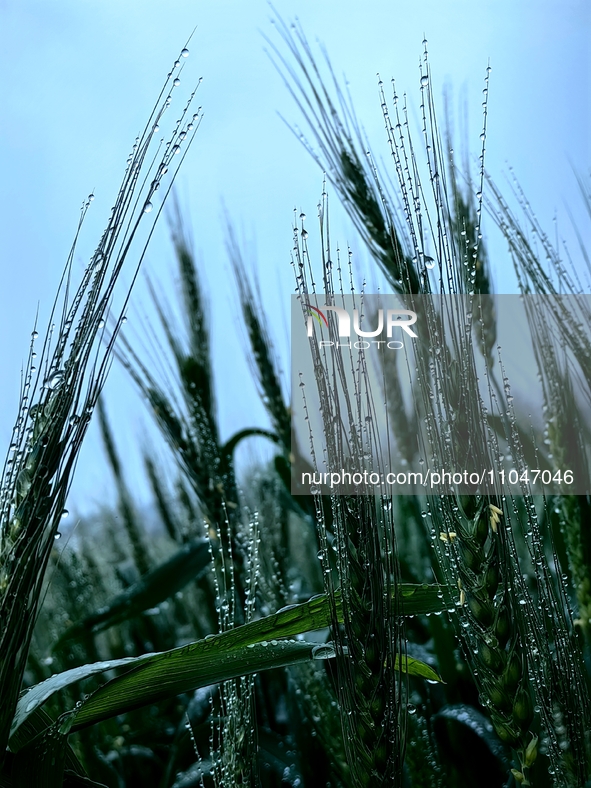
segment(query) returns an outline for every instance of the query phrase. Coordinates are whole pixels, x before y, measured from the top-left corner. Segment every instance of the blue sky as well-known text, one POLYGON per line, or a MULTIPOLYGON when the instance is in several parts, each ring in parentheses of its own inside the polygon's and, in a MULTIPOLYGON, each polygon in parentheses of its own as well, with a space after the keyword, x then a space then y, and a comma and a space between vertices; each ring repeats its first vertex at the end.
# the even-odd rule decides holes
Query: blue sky
MULTIPOLYGON (((133 140, 146 119, 170 65, 196 25, 182 80, 188 87, 203 75, 198 101, 204 108, 204 121, 178 180, 179 191, 209 288, 220 385, 219 402, 223 431, 264 423, 241 351, 245 335, 238 330, 222 336, 237 303, 224 247, 224 206, 244 240, 245 256, 259 275, 263 306, 287 369, 291 228, 294 206, 313 218, 323 175, 277 113, 295 125, 301 118, 265 52, 264 32, 281 46, 270 21, 273 12, 264 0, 175 0, 171 2, 95 0, 0 0, 0 41, 2 113, 0 152, 2 172, 1 209, 0 363, 5 375, 0 391, 0 442, 7 445, 16 408, 20 368, 38 305, 42 317, 47 314, 72 239, 81 202, 92 190, 96 195, 80 247, 80 268, 101 234, 133 140)), ((298 16, 309 39, 323 41, 337 74, 346 74, 355 107, 376 152, 387 158, 376 85, 378 70, 386 82, 392 76, 413 105, 419 104, 418 66, 423 36, 427 36, 436 97, 450 84, 456 113, 466 103, 472 149, 477 150, 484 74, 489 58, 492 65, 486 166, 500 184, 510 164, 542 221, 548 223, 557 209, 561 228, 568 235, 565 202, 576 203, 572 166, 589 171, 589 59, 587 53, 591 24, 588 3, 576 0, 457 0, 337 2, 283 0, 276 5, 286 21, 298 16)), ((115 369, 107 391, 109 409, 127 446, 134 443, 146 420, 122 373, 115 369)), ((74 506, 87 510, 108 494, 98 440, 91 433, 72 493, 74 506)), ((146 269, 166 287, 173 278, 172 258, 163 224, 146 259, 146 269)), ((334 224, 341 245, 356 243, 353 230, 337 212, 334 224)), ((497 244, 495 262, 499 269, 507 265, 503 244, 497 244)), ((128 330, 141 332, 140 319, 131 310, 128 330)), ((140 311, 147 298, 140 288, 134 301, 140 311)), ((511 280, 501 274, 499 291, 511 280)))

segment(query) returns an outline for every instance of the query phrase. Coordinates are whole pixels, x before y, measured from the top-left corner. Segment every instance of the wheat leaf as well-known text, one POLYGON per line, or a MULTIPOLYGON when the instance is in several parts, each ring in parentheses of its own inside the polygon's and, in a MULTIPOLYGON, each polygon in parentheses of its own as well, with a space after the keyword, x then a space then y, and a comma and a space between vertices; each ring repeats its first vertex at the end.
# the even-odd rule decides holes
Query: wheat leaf
MULTIPOLYGON (((10 742, 12 747, 23 747, 24 743, 17 733, 22 724, 56 692, 80 680, 114 668, 133 666, 133 670, 103 685, 79 710, 76 722, 77 728, 112 715, 107 709, 121 709, 114 714, 152 702, 164 697, 238 676, 308 660, 317 644, 277 640, 330 626, 331 622, 330 604, 327 595, 319 595, 302 604, 290 606, 259 620, 171 651, 100 662, 82 666, 57 674, 25 691, 20 698, 12 725, 10 742), (127 686, 138 688, 137 695, 128 695, 127 686)), ((401 584, 399 597, 403 613, 413 615, 443 611, 449 604, 449 590, 446 586, 401 584)), ((409 674, 440 681, 436 673, 418 660, 406 657, 401 665, 409 674)), ((337 615, 342 618, 340 598, 337 594, 337 615)))
MULTIPOLYGON (((24 736, 22 728, 49 698, 58 691, 74 683, 113 668, 136 664, 142 657, 129 657, 120 659, 108 660, 78 667, 56 674, 42 682, 24 691, 20 697, 12 723, 10 738, 10 747, 13 752, 17 752, 31 741, 24 736)), ((33 729, 35 734, 38 732, 33 729)))
POLYGON ((210 564, 209 541, 200 539, 188 543, 176 552, 167 560, 146 574, 136 583, 117 596, 107 605, 101 608, 67 630, 59 640, 55 648, 59 647, 63 642, 78 636, 88 630, 101 631, 138 615, 144 611, 153 608, 179 591, 188 583, 201 575, 210 564))
POLYGON ((444 683, 440 677, 433 668, 417 659, 404 655, 400 660, 400 655, 396 655, 395 664, 395 668, 402 671, 408 675, 423 678, 429 681, 440 683, 444 683))
POLYGON ((273 668, 281 667, 312 659, 319 644, 309 642, 285 640, 272 642, 264 641, 230 649, 223 648, 222 636, 216 636, 209 640, 203 640, 178 649, 151 656, 135 668, 103 685, 73 712, 72 730, 78 730, 114 716, 169 697, 215 683, 273 668))

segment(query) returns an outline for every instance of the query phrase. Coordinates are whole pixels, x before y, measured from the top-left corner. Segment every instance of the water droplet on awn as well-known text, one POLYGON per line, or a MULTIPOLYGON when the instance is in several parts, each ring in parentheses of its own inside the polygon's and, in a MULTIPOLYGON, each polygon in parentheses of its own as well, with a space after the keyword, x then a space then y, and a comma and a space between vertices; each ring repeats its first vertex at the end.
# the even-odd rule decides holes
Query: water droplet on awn
POLYGON ((44 383, 45 388, 51 390, 59 386, 63 381, 64 373, 60 371, 56 371, 47 378, 44 383))

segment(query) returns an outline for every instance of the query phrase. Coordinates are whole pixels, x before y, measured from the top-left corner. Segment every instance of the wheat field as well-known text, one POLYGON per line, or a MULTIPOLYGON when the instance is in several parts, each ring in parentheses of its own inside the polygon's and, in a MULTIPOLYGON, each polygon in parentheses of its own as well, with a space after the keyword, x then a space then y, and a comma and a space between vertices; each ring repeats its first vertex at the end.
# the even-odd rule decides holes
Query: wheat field
MULTIPOLYGON (((18 412, 3 468, 0 490, 0 787, 84 786, 182 788, 193 786, 452 786, 590 786, 591 573, 589 446, 589 268, 583 223, 576 225, 580 244, 566 249, 542 226, 520 188, 506 194, 487 174, 490 69, 483 68, 481 126, 469 151, 458 152, 448 112, 439 108, 426 40, 421 47, 417 97, 399 95, 392 84, 378 81, 378 104, 384 128, 384 150, 371 150, 345 86, 299 27, 278 21, 267 46, 299 114, 303 144, 324 173, 317 217, 295 210, 291 246, 295 327, 309 325, 311 375, 301 387, 293 366, 291 391, 241 236, 227 219, 225 239, 250 366, 266 421, 250 421, 226 438, 219 422, 218 393, 228 384, 214 358, 212 320, 204 274, 174 182, 191 147, 200 143, 200 79, 182 93, 178 76, 194 45, 180 48, 141 134, 134 141, 107 226, 79 276, 76 247, 95 196, 88 196, 47 327, 34 326, 21 382, 18 412), (410 390, 402 385, 404 362, 378 352, 376 378, 369 373, 369 354, 338 353, 339 322, 321 311, 350 302, 374 325, 377 306, 368 283, 418 313, 416 354, 408 368, 410 390), (396 490, 302 485, 324 466, 363 472, 369 443, 392 446, 399 469, 418 474, 426 460, 440 468, 519 468, 514 479, 466 489, 458 482, 396 490), (494 299, 500 270, 487 228, 503 236, 534 354, 524 382, 540 413, 524 413, 500 343, 503 302, 494 299), (142 448, 144 482, 151 502, 140 501, 104 388, 112 364, 121 366, 167 449, 142 448), (138 335, 122 329, 159 215, 168 222, 179 287, 174 309, 155 283, 149 288, 154 318, 138 335), (80 519, 73 536, 68 532, 68 495, 91 420, 98 426, 116 502, 80 519), (331 212, 338 201, 358 235, 362 255, 332 237, 331 212)), ((591 215, 588 179, 580 172, 578 200, 591 215)), ((238 386, 231 392, 236 409, 255 414, 238 386)))

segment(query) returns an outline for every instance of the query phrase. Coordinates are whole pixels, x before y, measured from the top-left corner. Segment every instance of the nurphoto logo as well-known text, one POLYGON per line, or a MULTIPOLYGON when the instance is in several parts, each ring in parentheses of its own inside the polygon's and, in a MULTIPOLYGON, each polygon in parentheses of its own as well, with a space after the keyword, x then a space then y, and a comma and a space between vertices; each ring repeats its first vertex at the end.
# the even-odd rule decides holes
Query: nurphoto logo
MULTIPOLYGON (((360 326, 359 309, 353 309, 353 330, 356 335, 364 339, 383 336, 385 326, 387 339, 375 340, 371 343, 380 347, 384 345, 390 349, 401 349, 405 346, 401 341, 392 339, 394 329, 400 329, 412 338, 417 338, 417 334, 410 327, 417 322, 417 315, 414 311, 403 309, 378 309, 377 314, 378 327, 373 330, 363 330, 360 326)), ((337 316, 339 338, 351 338, 351 317, 348 311, 341 307, 325 305, 320 308, 306 303, 306 307, 310 312, 307 318, 307 336, 311 339, 314 335, 314 320, 322 327, 323 323, 328 329, 329 325, 326 312, 332 312, 337 316)), ((330 340, 320 340, 320 347, 352 347, 350 342, 337 342, 330 340)), ((356 341, 353 346, 358 349, 369 349, 370 343, 366 341, 356 341)))

